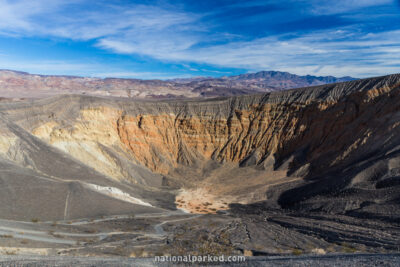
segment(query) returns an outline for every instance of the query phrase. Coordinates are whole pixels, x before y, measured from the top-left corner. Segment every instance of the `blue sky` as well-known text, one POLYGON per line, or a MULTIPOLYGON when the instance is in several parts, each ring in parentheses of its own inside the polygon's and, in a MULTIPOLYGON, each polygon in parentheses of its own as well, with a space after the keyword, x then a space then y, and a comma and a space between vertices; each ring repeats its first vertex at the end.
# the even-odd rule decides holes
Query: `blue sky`
POLYGON ((150 79, 154 78, 165 79, 179 77, 232 75, 263 70, 277 70, 300 74, 368 77, 400 72, 400 1, 384 0, 290 0, 286 1, 272 0, 248 0, 244 1, 206 0, 187 1, 179 0, 142 1, 100 0, 0 0, 0 69, 12 69, 43 74, 60 74, 101 77, 118 77, 150 79))

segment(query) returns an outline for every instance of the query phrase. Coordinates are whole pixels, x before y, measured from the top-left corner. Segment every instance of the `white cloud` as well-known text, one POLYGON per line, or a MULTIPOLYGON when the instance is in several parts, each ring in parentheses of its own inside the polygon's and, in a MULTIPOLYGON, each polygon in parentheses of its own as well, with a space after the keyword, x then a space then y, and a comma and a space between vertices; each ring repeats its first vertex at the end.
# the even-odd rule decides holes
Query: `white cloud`
POLYGON ((46 28, 50 25, 47 25, 47 18, 51 18, 56 13, 64 7, 68 5, 80 2, 80 0, 71 0, 67 2, 62 0, 37 0, 33 1, 25 0, 0 0, 0 33, 4 35, 24 36, 29 35, 45 34, 47 32, 46 28))
POLYGON ((118 66, 112 66, 94 63, 84 63, 73 61, 61 60, 33 61, 29 61, 14 59, 10 59, 0 54, 0 69, 7 69, 28 72, 32 74, 63 75, 69 75, 84 76, 100 78, 105 78, 109 77, 116 78, 126 78, 149 79, 160 79, 183 78, 189 78, 194 75, 177 73, 144 71, 122 71, 118 69, 118 66), (104 69, 108 69, 108 72, 103 72, 104 69))
MULTIPOLYGON (((298 74, 334 75, 339 76, 351 75, 359 77, 399 72, 398 63, 400 59, 400 31, 395 31, 370 34, 361 33, 354 29, 345 28, 315 32, 290 39, 278 35, 259 38, 248 41, 240 41, 234 37, 227 43, 201 46, 200 43, 209 41, 212 34, 213 41, 224 40, 229 33, 209 34, 213 32, 200 22, 202 15, 190 13, 168 7, 129 4, 122 6, 78 0, 65 1, 59 0, 18 0, 14 1, 0 0, 0 34, 18 36, 51 36, 77 40, 94 40, 97 47, 122 54, 132 54, 148 56, 162 61, 175 62, 193 62, 228 67, 243 68, 253 70, 271 69, 294 72, 298 74), (64 12, 78 6, 77 12, 64 12), (85 9, 81 5, 90 4, 91 8, 85 9)), ((309 4, 309 11, 320 15, 340 13, 360 8, 390 3, 390 0, 366 0, 314 1, 297 0, 309 4)), ((103 73, 93 66, 79 63, 49 62, 29 63, 23 69, 34 70, 46 69, 62 71, 70 69, 77 63, 76 70, 84 67, 94 73, 103 73)), ((113 72, 128 77, 142 77, 148 73, 113 72)), ((1 62, 0 67, 21 69, 17 64, 1 62)))
POLYGON ((85 74, 97 71, 103 67, 96 64, 89 64, 78 62, 63 60, 49 60, 33 61, 13 59, 8 59, 4 57, 0 57, 0 69, 7 69, 23 71, 29 72, 35 74, 39 74, 62 75, 68 73, 72 75, 87 75, 85 74), (85 73, 82 73, 82 70, 85 70, 85 73))
POLYGON ((95 77, 105 78, 109 77, 116 78, 114 77, 122 78, 126 78, 147 79, 166 79, 178 77, 186 77, 189 75, 183 75, 171 73, 153 72, 120 72, 116 72, 98 73, 94 73, 90 76, 95 77))
POLYGON ((161 60, 194 62, 257 70, 269 69, 289 71, 301 74, 332 75, 346 76, 350 75, 361 77, 391 73, 400 71, 399 67, 393 66, 393 62, 400 60, 400 53, 394 53, 400 49, 400 31, 395 31, 372 34, 361 34, 355 35, 350 31, 323 31, 306 35, 289 40, 281 41, 281 36, 276 36, 261 38, 246 42, 235 42, 227 44, 211 46, 200 48, 176 49, 172 46, 161 47, 156 50, 150 49, 141 43, 125 43, 122 39, 116 44, 109 42, 107 48, 122 53, 143 53, 161 60), (354 38, 349 41, 349 37, 354 38), (369 60, 369 64, 364 63, 369 60))
POLYGON ((334 1, 330 0, 307 0, 303 1, 311 6, 310 11, 316 14, 321 15, 327 15, 343 13, 362 8, 370 7, 387 4, 393 3, 393 0, 338 0, 334 1))
POLYGON ((51 36, 87 40, 98 38, 106 36, 123 35, 127 36, 138 33, 163 31, 173 27, 175 31, 180 30, 185 31, 185 24, 195 21, 200 15, 164 9, 156 6, 136 5, 126 5, 122 6, 106 4, 94 4, 90 1, 78 0, 62 1, 64 0, 20 0, 14 1, 4 0, 0 0, 0 33, 7 34, 38 36, 51 36), (85 4, 90 6, 90 8, 86 8, 85 4))

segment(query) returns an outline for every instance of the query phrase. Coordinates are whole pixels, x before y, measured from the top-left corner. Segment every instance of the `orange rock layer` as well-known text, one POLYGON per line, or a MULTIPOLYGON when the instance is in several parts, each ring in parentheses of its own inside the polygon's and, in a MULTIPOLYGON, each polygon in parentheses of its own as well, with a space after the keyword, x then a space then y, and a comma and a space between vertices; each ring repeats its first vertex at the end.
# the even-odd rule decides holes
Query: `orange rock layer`
MULTIPOLYGON (((197 160, 213 159, 221 162, 225 161, 244 162, 251 157, 253 164, 265 162, 269 155, 274 161, 282 161, 289 156, 307 149, 307 159, 301 159, 305 162, 316 160, 323 165, 314 167, 319 168, 328 165, 337 164, 357 150, 360 146, 367 145, 367 140, 373 131, 377 134, 373 136, 381 136, 386 128, 380 128, 379 120, 399 107, 399 92, 390 88, 380 88, 352 94, 343 100, 300 103, 268 103, 257 105, 252 105, 246 110, 235 109, 230 116, 225 118, 206 113, 193 115, 160 114, 122 115, 116 120, 115 126, 121 141, 137 160, 154 171, 161 173, 166 173, 179 164, 191 165, 197 160), (388 103, 383 108, 380 103, 380 97, 388 103)), ((390 128, 396 127, 396 119, 384 125, 390 128)), ((297 163, 293 161, 290 166, 294 167, 297 163)), ((297 153, 295 157, 302 158, 297 153)), ((304 162, 298 162, 299 166, 304 162)))

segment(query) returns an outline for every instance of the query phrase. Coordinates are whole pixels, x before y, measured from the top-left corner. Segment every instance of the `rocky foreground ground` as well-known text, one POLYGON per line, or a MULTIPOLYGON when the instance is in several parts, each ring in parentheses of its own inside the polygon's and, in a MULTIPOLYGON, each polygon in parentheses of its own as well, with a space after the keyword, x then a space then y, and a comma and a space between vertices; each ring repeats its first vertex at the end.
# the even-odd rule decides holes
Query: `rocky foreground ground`
MULTIPOLYGON (((390 267, 399 265, 400 258, 400 254, 356 254, 350 255, 336 254, 338 255, 320 256, 310 255, 291 257, 247 257, 245 262, 237 263, 228 262, 224 263, 200 264, 202 266, 292 266, 304 267, 308 266, 322 266, 326 267, 337 266, 357 266, 361 267, 374 266, 385 266, 390 267)), ((167 263, 155 262, 153 258, 130 259, 122 258, 102 258, 80 257, 49 257, 27 256, 2 256, 0 259, 0 266, 30 266, 35 267, 50 266, 55 267, 78 266, 97 266, 101 267, 116 266, 121 267, 136 266, 140 267, 163 266, 189 266, 192 264, 186 263, 167 263)))

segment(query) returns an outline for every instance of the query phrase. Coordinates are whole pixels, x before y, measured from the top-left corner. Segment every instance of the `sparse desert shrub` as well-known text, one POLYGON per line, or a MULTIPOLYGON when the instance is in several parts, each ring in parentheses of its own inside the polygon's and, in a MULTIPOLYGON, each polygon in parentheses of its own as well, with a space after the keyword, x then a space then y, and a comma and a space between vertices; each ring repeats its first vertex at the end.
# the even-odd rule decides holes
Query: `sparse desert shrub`
POLYGON ((130 253, 129 257, 143 257, 145 253, 144 254, 144 249, 142 248, 138 248, 136 249, 130 253))
POLYGON ((326 250, 331 253, 336 251, 334 245, 331 245, 327 247, 326 250))
POLYGON ((99 232, 95 229, 86 229, 84 232, 86 233, 93 234, 99 232))
POLYGON ((37 218, 33 218, 30 220, 34 223, 38 223, 39 221, 39 219, 37 218))
POLYGON ((113 254, 120 256, 125 256, 126 253, 124 248, 119 246, 117 247, 113 250, 113 254))
POLYGON ((354 253, 358 250, 357 249, 344 242, 342 244, 342 249, 344 253, 354 253))
POLYGON ((263 245, 259 244, 255 244, 254 247, 256 250, 260 250, 260 251, 264 249, 266 247, 263 245))
POLYGON ((319 255, 323 255, 327 253, 326 252, 324 249, 320 248, 313 248, 311 252, 319 255))
POLYGON ((97 240, 94 238, 84 238, 82 241, 87 244, 91 244, 96 242, 97 240))
POLYGON ((16 255, 16 251, 14 250, 6 250, 5 253, 7 255, 16 255))
POLYGON ((52 236, 58 238, 65 238, 65 236, 60 234, 53 233, 52 236))
POLYGON ((2 234, 4 235, 0 235, 0 238, 13 238, 13 235, 9 234, 2 234))
POLYGON ((250 250, 244 250, 243 255, 249 257, 249 256, 253 256, 253 252, 250 250))
POLYGON ((292 254, 296 256, 302 255, 303 253, 303 251, 299 249, 295 248, 293 249, 292 250, 292 254))

